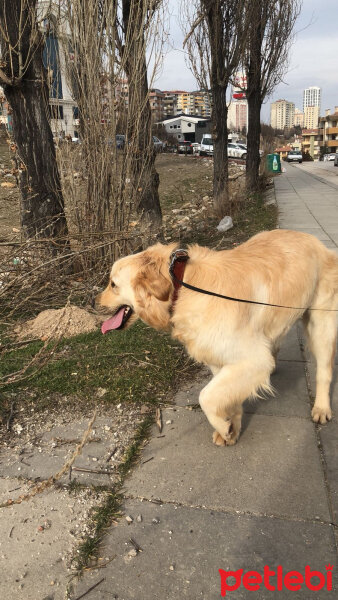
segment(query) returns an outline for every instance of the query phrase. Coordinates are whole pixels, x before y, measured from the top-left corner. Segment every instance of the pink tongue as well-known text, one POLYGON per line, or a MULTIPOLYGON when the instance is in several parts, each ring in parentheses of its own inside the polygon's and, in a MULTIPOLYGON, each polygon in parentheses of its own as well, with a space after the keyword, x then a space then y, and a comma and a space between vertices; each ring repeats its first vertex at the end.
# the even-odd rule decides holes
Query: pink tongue
POLYGON ((107 320, 102 323, 101 330, 103 334, 104 334, 110 331, 118 328, 121 326, 123 319, 125 307, 122 307, 114 316, 107 320))

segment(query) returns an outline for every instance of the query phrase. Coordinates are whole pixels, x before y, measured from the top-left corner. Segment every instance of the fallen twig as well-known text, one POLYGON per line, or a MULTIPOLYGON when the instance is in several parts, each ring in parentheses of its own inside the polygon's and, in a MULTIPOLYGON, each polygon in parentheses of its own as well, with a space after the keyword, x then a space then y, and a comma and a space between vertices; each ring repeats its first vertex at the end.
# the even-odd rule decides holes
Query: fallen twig
POLYGON ((130 542, 133 546, 137 552, 143 552, 142 548, 140 547, 136 541, 132 538, 129 539, 130 542))
POLYGON ((85 592, 73 600, 80 600, 84 597, 99 585, 104 581, 105 581, 105 578, 102 578, 101 580, 92 586, 85 592))
POLYGON ((154 457, 153 456, 151 457, 146 460, 141 463, 144 464, 145 464, 150 461, 153 460, 154 457))
POLYGON ((98 474, 105 474, 109 475, 113 473, 113 471, 111 470, 105 470, 93 469, 77 467, 72 467, 72 471, 84 472, 98 474))
POLYGON ((114 447, 114 448, 110 453, 108 456, 108 459, 107 457, 106 462, 109 462, 116 452, 117 451, 117 447, 114 447))
POLYGON ((26 494, 20 496, 14 500, 10 499, 0 505, 0 508, 8 507, 14 504, 19 504, 23 502, 40 493, 52 485, 62 477, 66 471, 68 471, 73 464, 76 458, 81 452, 92 430, 92 427, 96 418, 97 411, 95 410, 92 418, 88 425, 88 427, 84 434, 80 444, 76 448, 73 454, 69 460, 64 464, 60 471, 33 487, 31 491, 26 494))
POLYGON ((156 416, 155 414, 156 419, 156 423, 159 429, 160 434, 162 431, 162 419, 161 410, 160 408, 156 408, 156 416))

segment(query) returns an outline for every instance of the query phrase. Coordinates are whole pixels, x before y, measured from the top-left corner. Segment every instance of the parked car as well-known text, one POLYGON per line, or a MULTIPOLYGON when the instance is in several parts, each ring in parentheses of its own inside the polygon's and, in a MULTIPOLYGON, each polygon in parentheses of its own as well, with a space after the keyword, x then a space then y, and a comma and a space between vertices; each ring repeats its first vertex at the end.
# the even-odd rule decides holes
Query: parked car
MULTIPOLYGON (((247 146, 245 144, 239 143, 237 141, 236 145, 241 148, 247 152, 247 146)), ((259 150, 259 153, 261 157, 264 153, 263 150, 259 150)))
POLYGON ((285 160, 288 162, 295 162, 302 163, 303 158, 302 155, 301 151, 297 150, 292 150, 288 152, 288 153, 285 160))
POLYGON ((153 137, 153 142, 156 152, 161 152, 163 151, 165 147, 165 143, 161 141, 158 137, 154 136, 153 137))
POLYGON ((123 149, 125 145, 125 135, 120 134, 116 134, 116 147, 119 149, 123 149))
POLYGON ((228 143, 228 156, 233 158, 237 158, 246 159, 247 153, 247 152, 246 148, 242 148, 238 145, 233 143, 228 143))
POLYGON ((338 151, 336 154, 335 152, 334 165, 335 166, 337 166, 338 168, 338 151))
POLYGON ((193 154, 199 154, 200 152, 200 144, 196 142, 194 142, 191 144, 193 148, 193 154))
POLYGON ((213 142, 212 135, 210 134, 204 134, 201 141, 200 146, 200 148, 199 152, 200 156, 206 155, 213 156, 214 149, 213 148, 213 142))
POLYGON ((326 161, 334 161, 336 156, 336 153, 326 153, 328 154, 324 154, 323 160, 326 161))
POLYGON ((193 147, 192 142, 184 140, 177 143, 177 151, 178 153, 189 154, 193 154, 193 147))

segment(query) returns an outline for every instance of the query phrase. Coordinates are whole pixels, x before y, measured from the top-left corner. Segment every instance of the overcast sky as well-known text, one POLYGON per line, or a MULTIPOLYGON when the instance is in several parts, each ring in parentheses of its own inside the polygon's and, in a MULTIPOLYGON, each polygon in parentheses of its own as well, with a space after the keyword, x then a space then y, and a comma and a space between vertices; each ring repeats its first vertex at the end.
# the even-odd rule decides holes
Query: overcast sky
MULTIPOLYGON (((262 120, 266 122, 270 121, 270 102, 282 98, 294 102, 297 108, 302 109, 303 90, 310 86, 319 86, 322 90, 322 96, 321 115, 327 107, 333 110, 338 103, 338 4, 337 0, 303 0, 303 8, 296 25, 296 39, 291 51, 289 68, 284 78, 284 82, 280 84, 262 108, 262 120)), ((156 87, 167 90, 174 89, 179 89, 190 91, 198 87, 192 74, 186 64, 182 43, 184 36, 180 29, 179 14, 181 2, 186 2, 190 0, 169 0, 170 22, 170 44, 173 48, 168 50, 165 56, 162 70, 155 83, 156 87)))

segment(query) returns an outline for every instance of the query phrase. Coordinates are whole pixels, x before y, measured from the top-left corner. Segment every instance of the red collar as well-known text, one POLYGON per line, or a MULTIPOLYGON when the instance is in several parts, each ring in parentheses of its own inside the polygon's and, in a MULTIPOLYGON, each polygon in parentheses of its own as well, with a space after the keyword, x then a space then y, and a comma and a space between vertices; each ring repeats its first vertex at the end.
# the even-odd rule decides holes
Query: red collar
POLYGON ((181 281, 183 280, 186 264, 189 258, 188 252, 183 249, 178 249, 171 254, 170 258, 170 262, 169 271, 173 281, 174 287, 174 291, 171 308, 171 312, 173 312, 174 306, 177 300, 179 290, 181 286, 181 281))

